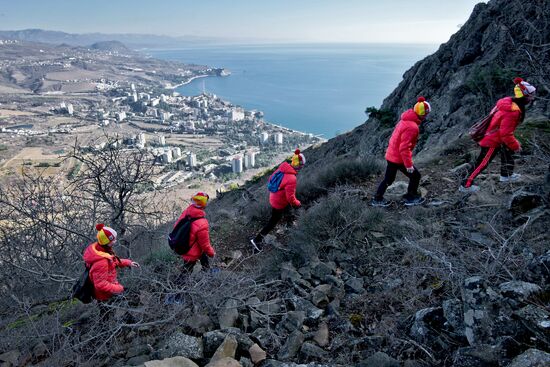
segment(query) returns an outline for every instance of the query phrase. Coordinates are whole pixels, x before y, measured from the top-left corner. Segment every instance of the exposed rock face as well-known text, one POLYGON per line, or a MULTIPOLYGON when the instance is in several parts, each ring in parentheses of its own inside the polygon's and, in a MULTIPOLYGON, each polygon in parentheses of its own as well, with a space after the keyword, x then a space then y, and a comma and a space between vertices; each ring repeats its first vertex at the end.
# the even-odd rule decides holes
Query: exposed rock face
MULTIPOLYGON (((550 38, 548 23, 550 16, 550 3, 546 1, 523 1, 493 0, 486 3, 477 4, 468 21, 444 44, 434 53, 419 61, 405 73, 399 85, 383 102, 379 109, 390 111, 396 124, 401 113, 412 107, 420 95, 424 95, 431 104, 432 110, 427 123, 423 127, 416 150, 419 158, 433 156, 434 152, 443 149, 463 137, 471 125, 489 112, 498 99, 513 94, 513 78, 518 75, 537 86, 537 94, 543 97, 527 108, 527 117, 541 117, 550 115, 550 102, 549 95, 550 55, 544 47, 550 38), (532 59, 525 58, 528 53, 532 59)), ((308 167, 304 167, 304 172, 322 167, 326 158, 358 152, 363 154, 376 153, 382 158, 382 150, 386 148, 388 139, 394 124, 382 125, 376 118, 369 118, 367 122, 349 133, 338 136, 308 156, 308 167)))

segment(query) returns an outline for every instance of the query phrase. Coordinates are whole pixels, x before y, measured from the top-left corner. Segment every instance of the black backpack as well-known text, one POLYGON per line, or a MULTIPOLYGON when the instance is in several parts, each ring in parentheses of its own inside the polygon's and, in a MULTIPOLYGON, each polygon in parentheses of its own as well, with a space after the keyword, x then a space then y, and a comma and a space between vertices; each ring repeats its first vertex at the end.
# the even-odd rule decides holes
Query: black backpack
POLYGON ((183 255, 187 253, 190 249, 191 245, 189 241, 191 230, 191 226, 193 222, 204 217, 192 218, 188 216, 180 220, 168 236, 168 243, 170 247, 175 253, 179 255, 183 255))
POLYGON ((71 296, 81 301, 82 303, 87 304, 91 302, 94 298, 94 286, 89 276, 89 269, 87 266, 84 271, 81 275, 77 281, 73 286, 71 296))

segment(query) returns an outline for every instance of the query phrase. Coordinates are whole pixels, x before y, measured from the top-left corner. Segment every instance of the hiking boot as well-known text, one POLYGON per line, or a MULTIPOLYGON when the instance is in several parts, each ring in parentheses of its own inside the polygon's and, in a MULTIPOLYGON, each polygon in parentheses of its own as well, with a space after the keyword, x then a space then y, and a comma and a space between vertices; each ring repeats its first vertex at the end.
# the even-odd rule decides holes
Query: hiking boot
POLYGON ((521 179, 521 174, 513 173, 512 175, 508 176, 500 176, 500 177, 499 181, 504 183, 511 182, 515 182, 521 179))
POLYGON ((388 200, 384 199, 378 200, 373 198, 370 204, 370 205, 374 207, 386 207, 390 206, 391 203, 388 200))
POLYGON ((260 253, 262 250, 261 246, 262 247, 260 242, 255 239, 250 239, 249 241, 253 249, 253 252, 256 253, 260 253))
POLYGON ((424 203, 426 199, 420 196, 417 196, 417 197, 406 199, 405 200, 404 205, 407 206, 415 206, 420 205, 424 203))
POLYGON ((462 184, 459 188, 459 191, 463 193, 473 193, 479 191, 479 186, 475 185, 471 185, 470 187, 464 187, 462 184))

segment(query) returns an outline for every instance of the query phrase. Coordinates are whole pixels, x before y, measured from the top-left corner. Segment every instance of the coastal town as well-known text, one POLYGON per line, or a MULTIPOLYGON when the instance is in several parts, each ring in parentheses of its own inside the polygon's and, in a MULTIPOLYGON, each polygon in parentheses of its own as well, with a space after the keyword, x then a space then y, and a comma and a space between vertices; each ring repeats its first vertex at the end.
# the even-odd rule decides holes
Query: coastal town
POLYGON ((179 86, 201 77, 229 77, 229 70, 166 62, 136 55, 118 45, 88 48, 63 46, 56 47, 40 44, 24 45, 17 41, 4 41, 0 46, 0 108, 0 176, 16 175, 22 167, 42 169, 52 175, 76 175, 78 167, 64 157, 74 147, 87 154, 93 154, 114 145, 125 150, 147 150, 157 168, 153 184, 156 189, 182 189, 206 185, 213 191, 222 191, 239 184, 277 163, 296 148, 303 148, 321 141, 318 137, 266 122, 261 111, 250 111, 208 93, 185 97, 174 90, 179 86))

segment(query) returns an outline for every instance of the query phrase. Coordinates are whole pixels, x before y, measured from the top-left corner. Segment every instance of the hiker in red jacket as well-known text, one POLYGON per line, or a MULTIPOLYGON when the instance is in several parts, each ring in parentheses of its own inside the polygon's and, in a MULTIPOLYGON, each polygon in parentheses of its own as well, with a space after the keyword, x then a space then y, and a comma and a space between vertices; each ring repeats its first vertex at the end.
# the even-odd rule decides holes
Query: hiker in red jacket
POLYGON ((117 280, 117 268, 130 267, 139 267, 139 264, 129 259, 121 259, 116 256, 112 248, 117 239, 117 234, 115 230, 102 224, 96 224, 97 236, 97 241, 88 246, 85 250, 83 256, 86 265, 89 269, 89 277, 94 286, 94 298, 100 301, 106 301, 115 295, 123 292, 124 288, 117 280))
POLYGON ((526 107, 535 97, 536 88, 519 77, 514 79, 514 97, 506 97, 498 100, 495 107, 496 111, 491 120, 484 137, 479 143, 481 150, 474 167, 469 170, 467 176, 458 190, 462 192, 475 192, 479 190, 478 186, 473 184, 474 180, 488 165, 499 152, 501 159, 501 165, 500 182, 510 182, 517 181, 521 175, 513 172, 514 168, 514 163, 513 154, 521 152, 521 145, 514 135, 517 126, 524 120, 526 107))
POLYGON ((379 185, 377 191, 371 203, 372 206, 381 207, 387 207, 391 203, 383 198, 386 190, 394 181, 396 177, 397 171, 400 171, 410 179, 407 192, 404 196, 406 206, 412 206, 422 204, 425 200, 418 192, 421 175, 413 163, 412 157, 412 153, 416 145, 419 133, 419 126, 426 118, 431 111, 431 107, 424 97, 419 97, 413 108, 408 110, 403 113, 391 136, 385 157, 387 161, 387 167, 383 181, 379 185))
POLYGON ((204 269, 209 268, 209 257, 211 258, 215 256, 215 251, 211 244, 209 234, 209 224, 207 218, 206 220, 204 210, 207 205, 209 198, 208 194, 201 192, 199 192, 192 197, 192 204, 185 209, 176 222, 174 228, 183 219, 188 216, 192 219, 199 218, 191 223, 191 228, 189 240, 190 249, 187 253, 181 256, 185 264, 185 268, 187 271, 191 271, 198 260, 204 269))
POLYGON ((277 224, 282 218, 286 208, 290 206, 298 209, 301 205, 300 201, 296 197, 296 192, 297 180, 296 176, 299 171, 305 164, 305 158, 298 148, 291 160, 290 164, 286 161, 281 164, 275 172, 271 175, 270 180, 279 172, 283 172, 283 177, 277 192, 270 192, 270 204, 272 208, 271 216, 268 222, 256 236, 250 242, 255 252, 260 252, 262 248, 262 243, 264 238, 277 224))

